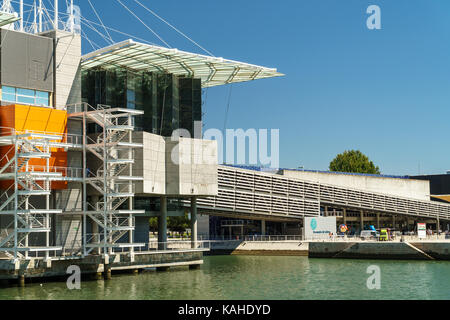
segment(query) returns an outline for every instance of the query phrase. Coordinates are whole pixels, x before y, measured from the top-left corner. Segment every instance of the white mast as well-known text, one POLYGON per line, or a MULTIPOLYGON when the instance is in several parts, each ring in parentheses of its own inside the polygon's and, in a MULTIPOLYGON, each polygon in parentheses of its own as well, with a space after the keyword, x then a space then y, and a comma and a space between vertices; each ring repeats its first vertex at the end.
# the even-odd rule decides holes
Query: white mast
POLYGON ((39 31, 41 34, 42 30, 42 16, 43 14, 42 9, 43 11, 42 4, 42 0, 39 0, 39 31))
POLYGON ((74 32, 74 11, 73 0, 71 0, 70 5, 70 32, 74 32))
POLYGON ((36 35, 37 32, 37 10, 36 1, 34 1, 34 15, 33 30, 36 35))
POLYGON ((24 30, 24 13, 23 0, 20 0, 20 19, 21 17, 20 22, 20 31, 23 32, 24 30))
POLYGON ((57 16, 59 15, 58 10, 58 0, 55 0, 54 3, 54 8, 55 12, 54 19, 54 29, 57 30, 58 30, 58 21, 59 17, 57 16))

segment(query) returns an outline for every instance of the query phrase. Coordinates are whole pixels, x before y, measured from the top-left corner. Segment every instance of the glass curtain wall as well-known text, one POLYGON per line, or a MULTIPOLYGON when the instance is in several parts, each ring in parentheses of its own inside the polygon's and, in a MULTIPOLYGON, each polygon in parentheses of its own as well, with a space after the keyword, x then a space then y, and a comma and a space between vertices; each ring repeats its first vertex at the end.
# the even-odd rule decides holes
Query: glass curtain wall
MULTIPOLYGON (((136 117, 136 129, 164 136, 171 136, 173 131, 180 128, 187 129, 194 138, 194 122, 202 120, 201 104, 201 79, 180 78, 170 74, 142 72, 133 72, 121 69, 105 70, 88 70, 83 72, 82 81, 82 91, 83 101, 93 106, 100 104, 108 105, 114 108, 125 108, 143 110, 146 114, 136 117)), ((90 128, 91 132, 99 129, 94 125, 90 128)))

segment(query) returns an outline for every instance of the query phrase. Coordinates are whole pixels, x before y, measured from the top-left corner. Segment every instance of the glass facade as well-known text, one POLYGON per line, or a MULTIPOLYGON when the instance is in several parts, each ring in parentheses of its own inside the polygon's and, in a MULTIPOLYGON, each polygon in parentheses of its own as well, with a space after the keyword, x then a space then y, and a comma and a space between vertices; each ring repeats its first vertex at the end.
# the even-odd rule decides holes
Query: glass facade
POLYGON ((6 86, 2 86, 2 101, 8 102, 28 104, 31 105, 49 107, 50 105, 50 93, 41 91, 19 88, 12 87, 6 86))
POLYGON ((121 69, 113 70, 89 70, 83 72, 82 85, 82 91, 83 101, 93 106, 103 104, 115 107, 143 110, 146 114, 136 117, 136 129, 164 136, 172 136, 172 131, 180 128, 187 129, 194 137, 194 122, 202 120, 201 104, 201 79, 180 78, 170 74, 142 72, 133 72, 121 69))

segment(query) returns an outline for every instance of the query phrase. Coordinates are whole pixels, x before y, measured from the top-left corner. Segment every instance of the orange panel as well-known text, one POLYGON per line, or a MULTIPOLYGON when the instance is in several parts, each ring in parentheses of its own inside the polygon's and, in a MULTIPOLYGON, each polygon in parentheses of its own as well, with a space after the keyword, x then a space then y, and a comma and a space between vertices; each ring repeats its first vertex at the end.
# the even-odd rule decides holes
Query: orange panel
MULTIPOLYGON (((12 105, 0 107, 0 127, 2 127, 1 134, 5 135, 9 130, 5 128, 13 128, 19 132, 34 131, 34 132, 63 134, 67 133, 67 112, 65 111, 46 108, 22 105, 12 105)), ((67 153, 64 149, 58 148, 51 148, 52 155, 50 162, 50 167, 67 167, 67 153)), ((28 162, 30 166, 46 166, 46 159, 32 159, 28 162)), ((51 189, 67 189, 67 183, 65 182, 54 182, 51 189)), ((0 181, 0 189, 6 189, 11 185, 13 181, 0 181)), ((8 146, 6 147, 0 147, 0 152, 3 156, 12 148, 8 146)), ((7 159, 0 160, 0 165, 7 164, 7 159)), ((13 156, 14 152, 8 152, 13 156)))

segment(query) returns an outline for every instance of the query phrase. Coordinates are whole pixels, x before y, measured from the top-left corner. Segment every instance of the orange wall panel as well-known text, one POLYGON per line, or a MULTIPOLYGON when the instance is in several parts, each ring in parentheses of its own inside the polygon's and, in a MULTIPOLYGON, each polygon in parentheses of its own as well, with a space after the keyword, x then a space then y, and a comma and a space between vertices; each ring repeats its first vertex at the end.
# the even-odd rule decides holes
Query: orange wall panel
MULTIPOLYGON (((0 107, 0 127, 2 127, 0 134, 5 135, 9 130, 5 128, 13 128, 19 133, 28 131, 63 134, 67 133, 67 112, 61 110, 23 105, 12 105, 0 107)), ((52 156, 50 160, 50 167, 67 167, 67 153, 64 149, 58 148, 51 148, 52 156)), ((28 162, 30 166, 46 166, 46 159, 32 159, 28 162)), ((67 182, 54 182, 51 189, 63 189, 67 188, 67 182)), ((12 181, 0 181, 0 189, 6 189, 11 185, 12 181)), ((0 153, 4 156, 11 147, 7 146, 5 147, 0 147, 0 153)), ((6 164, 6 158, 0 162, 0 166, 6 164)))

